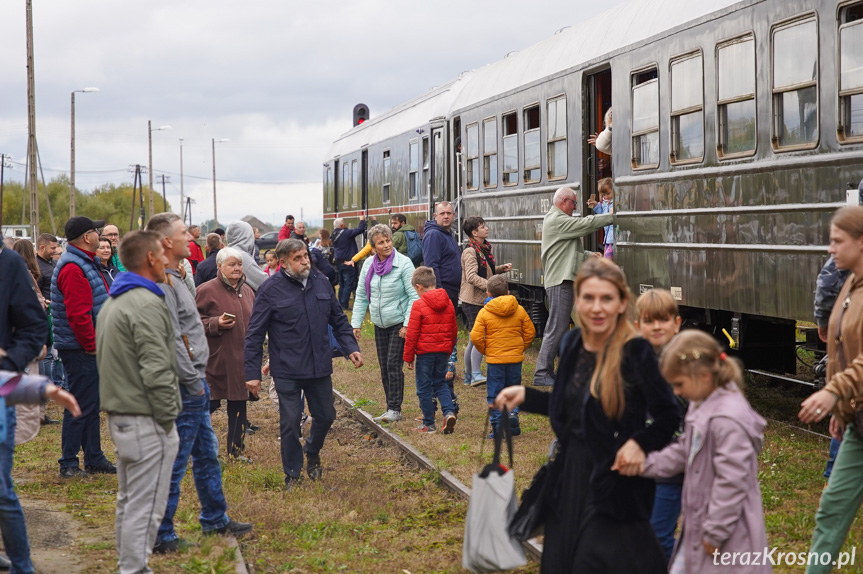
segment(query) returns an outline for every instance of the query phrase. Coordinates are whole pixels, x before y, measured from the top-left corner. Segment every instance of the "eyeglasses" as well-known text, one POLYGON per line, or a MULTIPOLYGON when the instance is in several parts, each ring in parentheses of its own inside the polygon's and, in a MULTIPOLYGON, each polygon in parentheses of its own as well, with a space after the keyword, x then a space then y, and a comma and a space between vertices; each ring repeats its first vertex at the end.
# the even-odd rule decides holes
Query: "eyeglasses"
POLYGON ((119 237, 119 233, 105 233, 104 236, 109 237, 119 237))

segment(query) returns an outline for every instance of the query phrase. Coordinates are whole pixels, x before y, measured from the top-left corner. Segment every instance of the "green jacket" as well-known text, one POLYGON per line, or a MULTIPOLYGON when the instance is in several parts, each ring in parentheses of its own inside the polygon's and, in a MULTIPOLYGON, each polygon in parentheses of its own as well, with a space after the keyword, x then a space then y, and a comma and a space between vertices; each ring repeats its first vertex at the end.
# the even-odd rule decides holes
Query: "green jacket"
POLYGON ((392 238, 394 248, 400 253, 407 256, 408 247, 406 238, 404 234, 405 231, 416 231, 414 227, 409 224, 405 224, 398 230, 393 233, 392 238))
POLYGON ((123 272, 127 271, 120 261, 117 251, 117 249, 112 247, 112 251, 111 262, 119 271, 119 272, 123 272))
POLYGON ((559 285, 568 280, 573 280, 585 256, 582 238, 590 233, 613 223, 613 214, 578 216, 570 216, 555 206, 552 206, 545 216, 543 222, 541 252, 541 258, 544 274, 543 283, 546 288, 559 285))
POLYGON ((97 363, 99 372, 99 386, 101 409, 111 414, 151 416, 169 433, 182 408, 177 375, 178 370, 173 326, 169 311, 163 299, 145 288, 134 288, 115 297, 110 297, 100 311, 96 332, 97 363))

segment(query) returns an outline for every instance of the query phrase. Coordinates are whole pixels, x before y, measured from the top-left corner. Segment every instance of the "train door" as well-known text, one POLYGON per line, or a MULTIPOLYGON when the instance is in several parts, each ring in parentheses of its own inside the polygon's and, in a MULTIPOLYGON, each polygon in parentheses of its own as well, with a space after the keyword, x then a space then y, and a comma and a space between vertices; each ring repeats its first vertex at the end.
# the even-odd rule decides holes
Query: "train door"
POLYGON ((333 210, 336 218, 341 208, 342 195, 343 185, 344 185, 340 170, 340 163, 337 158, 334 162, 334 187, 333 191, 334 195, 334 199, 333 210))
POLYGON ((432 144, 431 193, 430 202, 432 205, 438 200, 443 197, 446 183, 445 156, 445 148, 443 142, 443 127, 432 129, 432 144))
MULTIPOLYGON (((583 132, 585 143, 587 138, 602 131, 604 115, 611 106, 611 71, 608 67, 597 72, 584 75, 584 101, 583 132)), ((585 144, 583 155, 583 176, 582 213, 590 214, 591 210, 587 205, 587 200, 592 196, 596 198, 598 181, 603 178, 612 176, 612 166, 611 157, 598 151, 593 145, 585 144)), ((585 239, 585 248, 594 251, 601 251, 602 241, 602 230, 585 239)))
POLYGON ((368 215, 368 173, 369 169, 368 156, 368 148, 362 149, 361 162, 361 209, 364 214, 368 215))

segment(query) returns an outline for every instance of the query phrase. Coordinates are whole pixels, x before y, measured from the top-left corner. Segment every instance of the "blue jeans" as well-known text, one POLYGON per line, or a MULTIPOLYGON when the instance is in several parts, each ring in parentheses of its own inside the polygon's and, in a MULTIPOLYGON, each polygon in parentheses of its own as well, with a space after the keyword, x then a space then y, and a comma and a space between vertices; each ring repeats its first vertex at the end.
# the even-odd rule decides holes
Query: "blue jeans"
MULTIPOLYGON (((487 363, 487 400, 490 407, 499 393, 506 387, 522 384, 522 362, 517 363, 501 364, 487 363)), ((490 411, 490 421, 493 428, 496 428, 500 421, 501 414, 499 410, 494 409, 490 411)), ((513 415, 517 415, 519 411, 518 406, 509 413, 513 415)))
POLYGON ((190 456, 192 460, 192 471, 196 489, 201 506, 199 518, 203 532, 212 531, 226 526, 230 519, 226 513, 227 505, 222 486, 221 469, 218 458, 218 441, 211 424, 209 408, 210 398, 209 388, 204 380, 204 395, 192 396, 181 386, 183 408, 176 421, 176 425, 179 438, 179 448, 173 467, 166 511, 158 531, 157 544, 178 539, 174 530, 173 519, 177 509, 180 495, 180 484, 185 474, 190 456))
POLYGON ((332 381, 330 376, 320 378, 306 379, 273 379, 279 399, 281 458, 286 479, 296 479, 300 477, 303 464, 303 451, 308 455, 318 455, 324 443, 326 436, 336 417, 332 393, 332 381), (312 421, 309 436, 302 447, 300 444, 299 431, 303 409, 303 395, 308 405, 312 421))
POLYGON ((825 468, 824 475, 825 479, 829 479, 830 475, 831 475, 833 466, 841 445, 841 441, 831 438, 829 449, 829 457, 825 468))
POLYGON ((440 403, 442 412, 447 415, 455 412, 452 397, 446 381, 446 371, 450 355, 446 353, 429 353, 415 356, 415 374, 417 394, 423 416, 423 425, 429 427, 434 425, 435 408, 432 398, 436 398, 440 403))
POLYGON ((656 483, 654 503, 650 522, 664 552, 667 560, 670 560, 675 542, 674 535, 681 510, 682 484, 656 483))
POLYGON ((64 411, 61 440, 62 455, 59 460, 60 468, 75 468, 79 467, 78 452, 83 449, 85 466, 101 466, 109 464, 101 448, 100 422, 99 379, 95 355, 91 355, 82 350, 60 350, 59 353, 67 371, 69 391, 76 398, 82 414, 75 419, 68 410, 64 411))
POLYGON ((56 384, 54 380, 53 372, 54 368, 54 360, 52 355, 52 351, 53 347, 47 347, 46 357, 39 364, 39 374, 48 378, 51 382, 56 384))
POLYGON ((356 286, 357 276, 357 268, 338 262, 339 290, 338 294, 339 301, 343 309, 349 309, 349 303, 350 295, 356 286))
POLYGON ((14 485, 11 475, 13 462, 15 424, 15 407, 6 407, 6 435, 0 443, 0 529, 5 550, 12 564, 11 570, 13 574, 29 574, 35 572, 30 558, 30 550, 23 511, 14 489, 14 485))

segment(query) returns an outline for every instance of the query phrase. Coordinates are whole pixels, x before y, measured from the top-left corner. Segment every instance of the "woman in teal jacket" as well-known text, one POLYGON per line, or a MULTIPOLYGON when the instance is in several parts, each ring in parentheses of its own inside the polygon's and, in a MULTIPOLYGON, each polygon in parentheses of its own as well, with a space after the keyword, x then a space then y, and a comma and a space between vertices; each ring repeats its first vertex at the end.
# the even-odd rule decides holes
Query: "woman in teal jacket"
POLYGON ((401 409, 404 393, 404 382, 403 363, 404 339, 413 302, 419 298, 411 282, 414 266, 410 259, 393 248, 391 229, 387 226, 379 223, 369 231, 369 242, 373 246, 374 256, 367 259, 360 273, 351 320, 355 337, 359 340, 361 326, 367 310, 375 327, 375 339, 382 380, 387 403, 387 411, 374 419, 379 422, 394 422, 401 419, 401 409))

